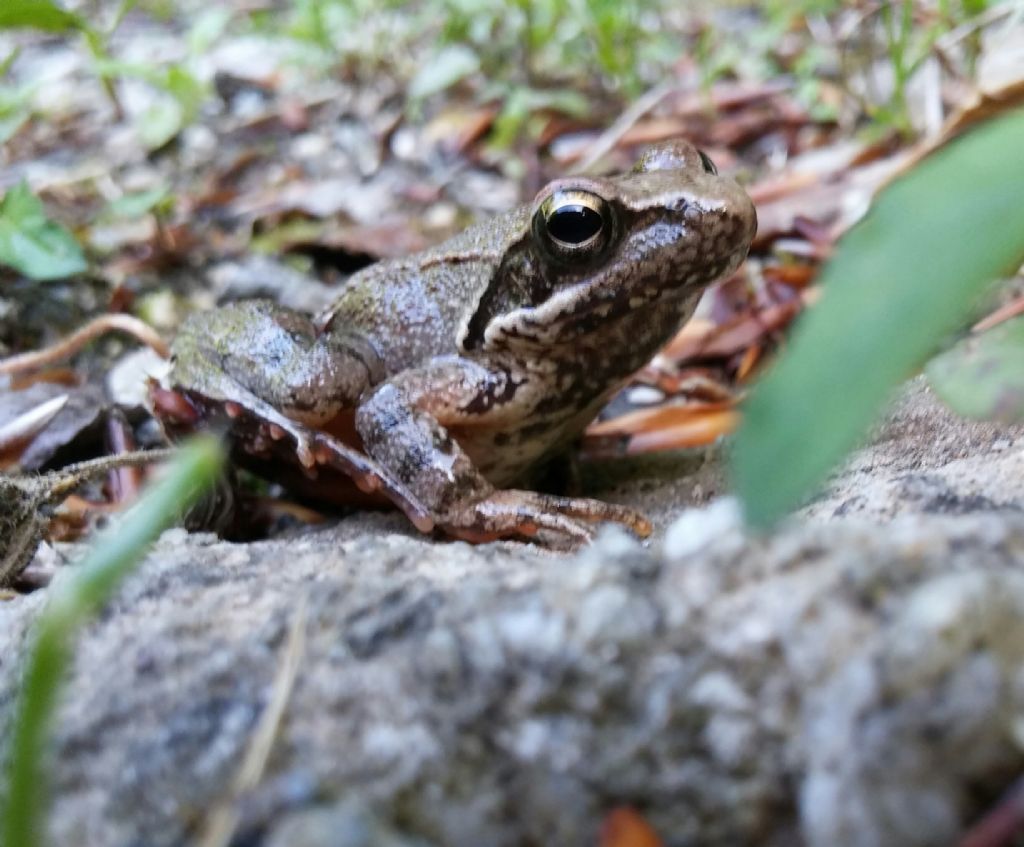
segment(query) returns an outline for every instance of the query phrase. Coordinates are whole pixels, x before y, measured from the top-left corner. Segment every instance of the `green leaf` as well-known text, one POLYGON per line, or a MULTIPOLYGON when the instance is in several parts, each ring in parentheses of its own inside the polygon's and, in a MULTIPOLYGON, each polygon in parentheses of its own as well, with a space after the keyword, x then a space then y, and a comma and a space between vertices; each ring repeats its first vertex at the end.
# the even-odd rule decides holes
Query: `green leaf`
POLYGON ((167 69, 163 86, 167 92, 171 94, 181 107, 183 124, 188 124, 194 121, 198 115, 206 93, 205 87, 194 75, 181 65, 173 65, 167 69))
POLYGON ((979 128, 925 159, 917 168, 884 190, 865 219, 842 240, 834 258, 822 273, 823 298, 796 327, 789 349, 751 395, 734 450, 734 480, 751 525, 767 526, 801 503, 858 441, 895 385, 919 367, 942 339, 962 322, 970 306, 992 280, 1015 271, 1024 261, 1024 154, 1024 111, 1019 110, 979 128))
POLYGON ((215 43, 224 33, 233 16, 231 9, 215 5, 207 8, 198 14, 191 26, 187 38, 190 53, 194 56, 200 55, 210 50, 215 43))
POLYGON ((555 89, 544 91, 524 86, 513 88, 504 99, 501 111, 497 117, 491 135, 490 144, 497 150, 508 149, 520 135, 531 115, 542 110, 552 110, 574 117, 581 117, 587 114, 589 107, 588 99, 577 92, 567 89, 555 89))
POLYGON ((54 33, 73 31, 88 31, 89 27, 80 17, 47 0, 4 0, 0 5, 0 29, 21 28, 32 28, 54 33))
POLYGON ((149 190, 127 194, 109 203, 104 212, 104 217, 126 220, 137 219, 150 212, 163 203, 169 196, 170 189, 166 184, 149 190))
POLYGON ((180 132, 184 125, 184 110, 181 104, 175 99, 168 97, 161 97, 148 108, 138 119, 136 123, 136 130, 143 145, 150 151, 158 150, 166 145, 180 132))
POLYGON ((420 100, 443 91, 477 71, 480 66, 479 56, 471 49, 465 45, 455 44, 442 49, 422 67, 409 84, 408 95, 412 100, 420 100))
POLYGON ((19 111, 6 112, 0 111, 0 144, 4 144, 14 136, 31 116, 29 111, 27 109, 19 111))
POLYGON ((136 119, 136 130, 140 140, 148 150, 154 151, 163 147, 179 134, 182 129, 197 118, 207 92, 204 85, 182 65, 173 65, 161 71, 136 65, 125 65, 114 62, 102 65, 105 73, 119 73, 137 77, 165 92, 170 97, 159 97, 136 119))
POLYGON ((8 191, 0 204, 0 263, 9 266, 34 279, 47 280, 62 278, 84 271, 87 266, 80 247, 71 233, 62 226, 46 217, 43 205, 31 192, 26 184, 22 183, 8 191))
POLYGON ((51 589, 52 597, 34 625, 33 644, 27 660, 6 767, 7 799, 0 821, 0 843, 22 847, 43 847, 47 801, 47 740, 66 668, 70 663, 75 632, 99 611, 158 535, 214 483, 222 463, 222 449, 209 437, 197 440, 183 450, 164 477, 146 493, 134 507, 90 545, 89 551, 66 580, 51 589))
POLYGON ((4 78, 9 72, 13 65, 19 57, 21 52, 21 47, 16 47, 11 51, 9 55, 0 62, 0 79, 4 78))
POLYGON ((938 396, 957 413, 970 418, 1013 423, 1024 421, 1024 318, 1017 318, 999 325, 981 335, 969 337, 931 360, 925 368, 926 376, 938 396))

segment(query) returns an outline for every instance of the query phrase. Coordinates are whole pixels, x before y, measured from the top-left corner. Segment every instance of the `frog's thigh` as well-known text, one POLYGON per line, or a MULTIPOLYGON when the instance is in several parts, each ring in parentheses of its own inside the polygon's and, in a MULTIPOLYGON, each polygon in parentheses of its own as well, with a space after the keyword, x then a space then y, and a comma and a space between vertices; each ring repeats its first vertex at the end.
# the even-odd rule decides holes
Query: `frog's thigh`
POLYGON ((190 317, 174 342, 175 371, 172 378, 176 383, 222 399, 245 403, 253 396, 285 416, 315 426, 333 418, 342 408, 353 408, 363 391, 379 376, 380 364, 368 343, 361 336, 340 330, 318 335, 309 317, 266 301, 244 301, 190 317), (228 380, 238 386, 237 397, 233 396, 228 380))

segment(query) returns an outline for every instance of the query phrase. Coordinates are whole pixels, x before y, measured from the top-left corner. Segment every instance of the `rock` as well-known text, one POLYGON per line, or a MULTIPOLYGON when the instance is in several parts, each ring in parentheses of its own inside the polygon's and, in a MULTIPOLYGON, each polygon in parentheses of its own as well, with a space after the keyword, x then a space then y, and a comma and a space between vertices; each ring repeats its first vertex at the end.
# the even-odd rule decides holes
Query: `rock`
MULTIPOLYGON (((1024 483, 1015 475, 1021 432, 956 421, 915 383, 874 439, 800 516, 771 536, 745 536, 731 500, 704 501, 725 492, 717 458, 696 464, 697 497, 662 460, 611 471, 602 495, 652 509, 665 533, 647 548, 614 530, 574 556, 558 556, 522 545, 441 543, 416 536, 397 515, 364 514, 262 543, 235 545, 177 530, 167 533, 104 613, 83 632, 57 724, 51 843, 184 845, 229 790, 270 693, 296 607, 306 603, 305 649, 272 754, 258 787, 239 798, 238 845, 595 845, 605 813, 622 803, 638 807, 668 845, 924 845, 950 843, 989 807, 1024 766, 1020 727, 1024 725, 1024 483)), ((0 604, 0 738, 7 739, 27 630, 47 597, 44 590, 0 604)))

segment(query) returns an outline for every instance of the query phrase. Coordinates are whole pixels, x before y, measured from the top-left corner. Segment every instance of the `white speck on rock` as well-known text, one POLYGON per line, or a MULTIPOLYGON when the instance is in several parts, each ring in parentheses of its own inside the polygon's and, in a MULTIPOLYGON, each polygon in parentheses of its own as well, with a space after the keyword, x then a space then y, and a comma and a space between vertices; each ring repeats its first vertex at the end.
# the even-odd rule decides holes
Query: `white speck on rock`
POLYGON ((717 499, 707 506, 702 508, 687 509, 675 520, 667 530, 663 544, 663 553, 668 560, 676 560, 693 555, 724 535, 738 530, 741 525, 741 513, 737 502, 733 497, 717 499))
POLYGON ((577 630, 579 637, 586 643, 599 643, 623 645, 641 640, 649 636, 655 629, 655 612, 651 604, 644 598, 630 593, 625 587, 618 585, 601 585, 585 596, 578 613, 577 630))
POLYGON ((496 624, 504 645, 511 651, 536 657, 557 656, 563 651, 565 640, 565 621, 561 615, 538 604, 505 613, 497 620, 496 624))
POLYGON ((713 714, 708 722, 703 733, 705 741, 714 759, 727 767, 735 767, 757 756, 757 734, 753 722, 748 719, 726 714, 713 714))
POLYGON ((410 759, 422 761, 433 757, 441 753, 436 739, 421 724, 409 724, 402 726, 391 724, 378 724, 367 729, 363 736, 362 743, 363 753, 371 760, 386 762, 410 759))
POLYGON ((718 671, 714 671, 705 674, 697 680, 690 692, 690 697, 695 704, 717 711, 729 711, 734 712, 747 711, 752 708, 752 702, 750 698, 731 675, 718 671))

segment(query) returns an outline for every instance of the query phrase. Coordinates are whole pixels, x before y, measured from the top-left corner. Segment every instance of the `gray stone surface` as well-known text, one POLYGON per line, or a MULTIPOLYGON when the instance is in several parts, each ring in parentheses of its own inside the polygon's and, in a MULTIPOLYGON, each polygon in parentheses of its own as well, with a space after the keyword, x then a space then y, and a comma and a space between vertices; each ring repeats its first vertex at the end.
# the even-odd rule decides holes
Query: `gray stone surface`
MULTIPOLYGON (((414 536, 396 515, 361 515, 259 544, 235 545, 171 530, 81 641, 59 719, 54 764, 53 844, 190 845, 213 805, 226 796, 271 691, 295 608, 306 602, 306 645, 279 735, 259 786, 240 797, 237 845, 329 847, 348 845, 594 845, 604 813, 621 802, 637 806, 669 845, 927 845, 951 843, 1024 768, 1024 531, 1021 432, 956 421, 917 382, 904 393, 887 423, 803 515, 770 537, 746 537, 738 522, 715 453, 632 462, 588 476, 595 492, 648 509, 659 523, 659 535, 647 549, 613 531, 576 556, 556 556, 521 545, 437 543, 414 536)), ((0 605, 0 738, 7 738, 20 654, 29 625, 47 598, 44 590, 0 605)))

